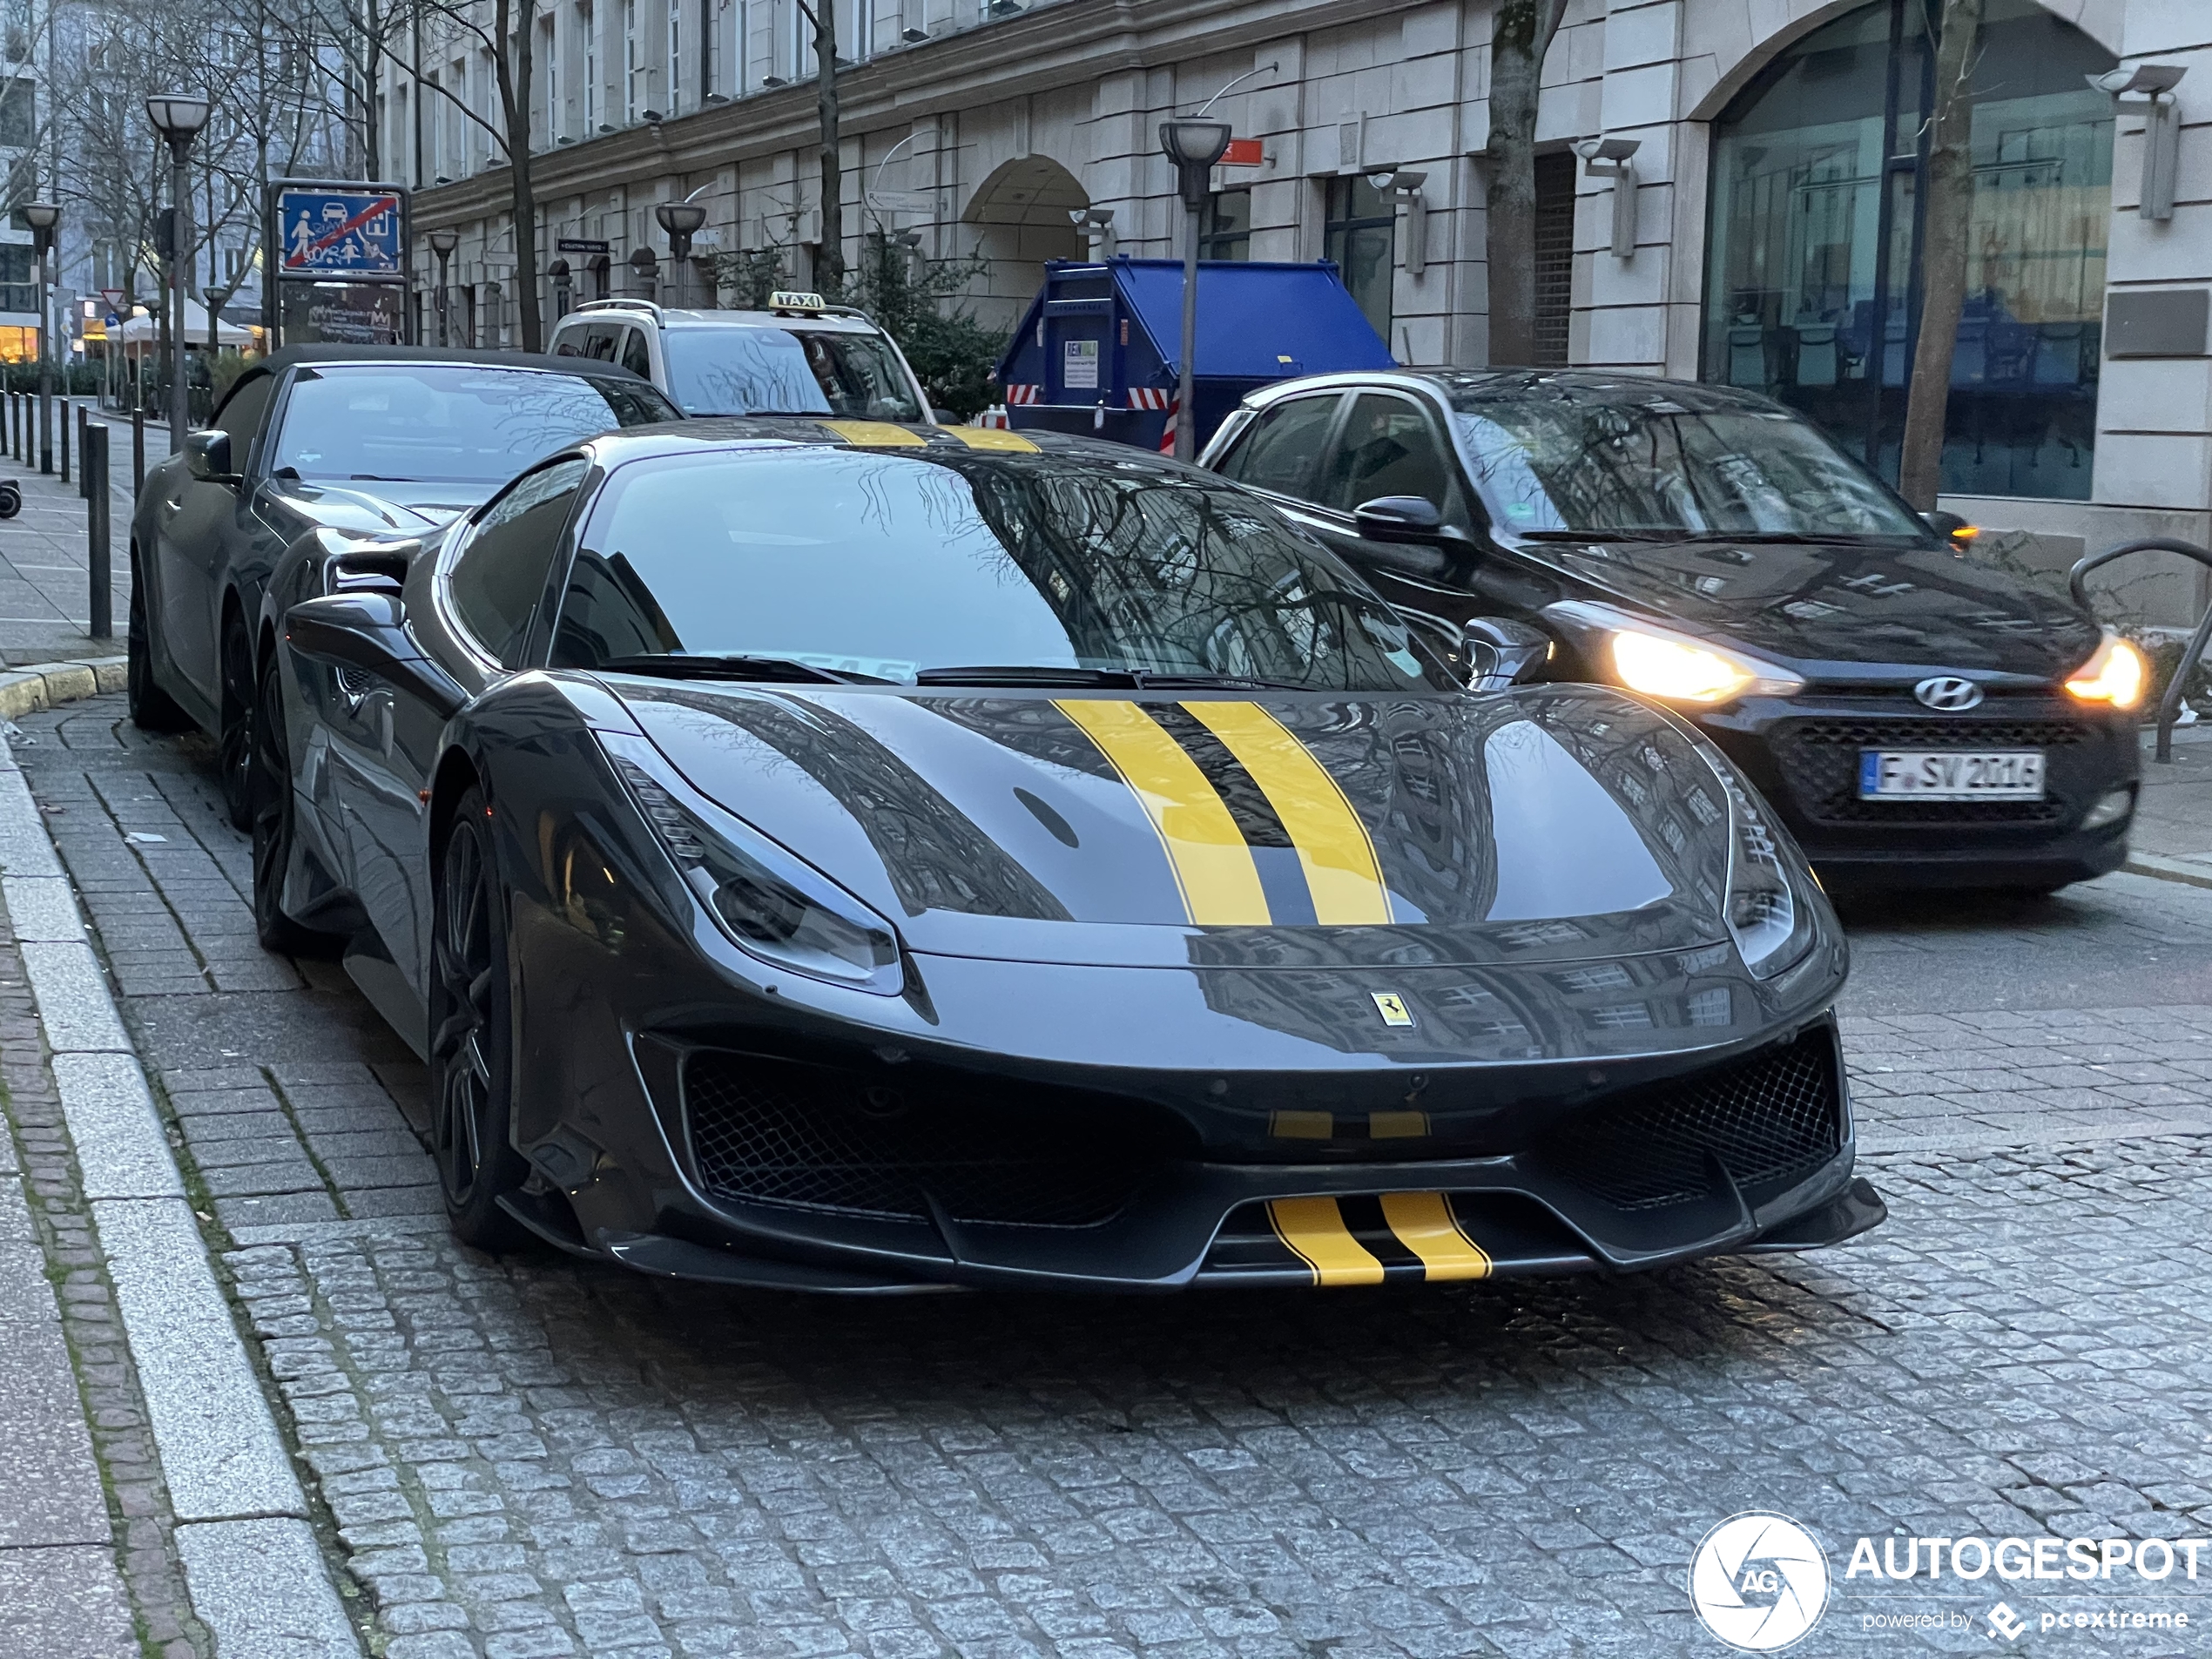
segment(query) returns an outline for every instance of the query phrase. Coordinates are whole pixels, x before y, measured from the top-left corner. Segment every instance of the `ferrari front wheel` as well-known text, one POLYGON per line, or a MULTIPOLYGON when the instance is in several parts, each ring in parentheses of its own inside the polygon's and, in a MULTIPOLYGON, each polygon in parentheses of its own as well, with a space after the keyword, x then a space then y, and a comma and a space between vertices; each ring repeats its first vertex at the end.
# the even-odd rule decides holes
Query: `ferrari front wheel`
POLYGON ((483 796, 473 787, 458 800, 440 860, 435 902, 429 995, 434 1150, 450 1222, 457 1238, 481 1250, 501 1251, 522 1242, 526 1232, 498 1202, 523 1182, 528 1168, 509 1137, 513 1082, 513 1027, 504 908, 490 846, 483 796))
POLYGON ((258 940, 265 949, 294 957, 333 954, 341 940, 293 920, 282 907, 282 893, 296 835, 295 811, 279 666, 274 651, 262 667, 256 689, 257 717, 253 723, 246 783, 252 840, 253 911, 258 940))

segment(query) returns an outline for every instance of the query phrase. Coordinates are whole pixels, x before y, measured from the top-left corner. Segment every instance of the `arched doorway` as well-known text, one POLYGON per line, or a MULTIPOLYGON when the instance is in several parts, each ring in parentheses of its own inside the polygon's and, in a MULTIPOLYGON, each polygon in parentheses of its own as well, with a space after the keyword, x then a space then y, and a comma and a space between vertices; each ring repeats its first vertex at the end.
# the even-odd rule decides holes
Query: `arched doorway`
POLYGON ((992 172, 975 190, 961 217, 966 224, 978 227, 976 249, 992 263, 976 298, 979 318, 1012 328, 1042 282, 1044 261, 1082 258, 1083 241, 1069 214, 1089 207, 1089 195, 1069 170, 1050 158, 1034 155, 1007 161, 992 172))
MULTIPOLYGON (((1702 364, 1705 378, 1762 390, 1801 409, 1894 480, 1919 301, 1918 181, 1922 175, 1933 66, 1927 8, 1914 0, 1873 0, 1783 51, 1729 105, 1715 123, 1702 364)), ((2084 499, 2089 496, 2112 168, 2113 104, 2082 78, 2114 65, 2107 50, 2033 0, 1990 0, 1974 72, 1973 147, 1975 179, 1965 312, 1954 353, 1944 463, 1944 490, 1957 494, 2084 499)))

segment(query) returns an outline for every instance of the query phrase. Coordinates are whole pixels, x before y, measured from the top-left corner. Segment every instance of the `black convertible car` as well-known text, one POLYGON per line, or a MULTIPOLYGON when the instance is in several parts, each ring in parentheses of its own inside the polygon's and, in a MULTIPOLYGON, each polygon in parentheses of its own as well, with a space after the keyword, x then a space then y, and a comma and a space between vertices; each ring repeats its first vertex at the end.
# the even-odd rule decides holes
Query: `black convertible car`
POLYGON ((319 527, 402 534, 434 529, 476 504, 530 461, 605 428, 669 420, 678 413, 651 384, 612 364, 425 348, 322 346, 289 348, 251 367, 230 387, 206 428, 188 433, 180 451, 152 468, 136 505, 131 535, 132 593, 127 629, 129 705, 143 728, 171 732, 196 725, 219 737, 225 799, 239 827, 246 826, 245 787, 254 671, 249 637, 269 572, 293 540, 319 527))
POLYGON ((1754 781, 1824 875, 1867 883, 2056 888, 2121 864, 2139 773, 2134 714, 2148 676, 2135 648, 2067 603, 2046 597, 1959 550, 1814 427, 1772 401, 1736 389, 1587 370, 1343 374, 1286 381, 1251 395, 1211 442, 1201 463, 1258 491, 1348 560, 1447 656, 1488 656, 1514 636, 1550 654, 1544 678, 1614 683, 1678 707, 1754 781))
POLYGON ((1831 1008, 1847 961, 1834 917, 1787 836, 1723 755, 1676 718, 1602 686, 1463 686, 1354 574, 1247 494, 1177 463, 1088 441, 828 419, 698 421, 593 439, 537 466, 443 535, 418 543, 325 533, 295 550, 268 590, 253 779, 257 919, 274 948, 343 938, 349 970, 429 1062, 437 1161, 460 1236, 496 1246, 520 1231, 653 1271, 759 1285, 867 1291, 974 1284, 1151 1291, 1197 1285, 1341 1285, 1642 1267, 1715 1251, 1801 1250, 1874 1225, 1881 1201, 1852 1171, 1852 1134, 1831 1008))

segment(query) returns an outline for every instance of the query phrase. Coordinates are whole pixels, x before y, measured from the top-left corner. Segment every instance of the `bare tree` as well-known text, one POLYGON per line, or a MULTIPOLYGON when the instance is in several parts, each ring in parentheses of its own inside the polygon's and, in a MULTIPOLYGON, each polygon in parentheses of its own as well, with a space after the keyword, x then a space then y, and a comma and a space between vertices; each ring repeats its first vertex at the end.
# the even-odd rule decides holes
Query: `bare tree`
POLYGON ((532 137, 535 57, 540 0, 491 0, 489 24, 482 22, 482 0, 410 0, 420 17, 434 21, 445 33, 475 40, 492 62, 496 98, 489 118, 479 112, 442 80, 421 82, 423 91, 434 91, 486 133, 509 168, 516 267, 514 280, 522 350, 541 351, 543 340, 537 262, 537 210, 532 179, 532 137))
POLYGON ((1939 496, 1952 357, 1963 307, 1973 187, 1971 85, 1985 0, 1945 0, 1936 53, 1934 101, 1926 170, 1920 274, 1923 297, 1900 455, 1899 492, 1916 510, 1933 510, 1939 496))
POLYGON ((1486 231, 1488 302, 1488 360, 1492 364, 1519 365, 1533 362, 1535 354, 1535 196, 1534 138, 1542 63, 1560 25, 1567 0, 1495 0, 1490 68, 1486 231))

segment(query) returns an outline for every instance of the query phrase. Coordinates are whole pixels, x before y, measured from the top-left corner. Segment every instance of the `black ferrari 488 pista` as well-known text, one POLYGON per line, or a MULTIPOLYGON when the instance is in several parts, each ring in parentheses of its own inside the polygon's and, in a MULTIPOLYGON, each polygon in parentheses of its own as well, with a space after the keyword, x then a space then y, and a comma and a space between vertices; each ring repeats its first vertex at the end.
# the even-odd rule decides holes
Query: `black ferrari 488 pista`
POLYGON ((318 531, 274 573, 262 617, 253 794, 257 916, 272 947, 342 940, 354 975, 429 1062, 436 1157, 461 1237, 493 1247, 523 1232, 653 1271, 741 1284, 826 1290, 1333 1285, 1644 1267, 1711 1252, 1804 1249, 1860 1232, 1885 1212, 1852 1167, 1853 1142, 1832 1010, 1847 959, 1837 921, 1791 841, 1717 749, 1676 716, 1595 685, 1524 685, 1510 652, 1471 691, 1339 560, 1246 491, 1171 461, 1081 440, 833 420, 761 420, 648 427, 571 445, 436 536, 413 542, 318 531))

